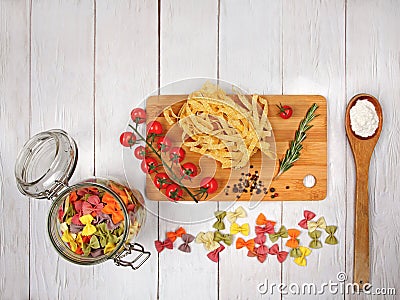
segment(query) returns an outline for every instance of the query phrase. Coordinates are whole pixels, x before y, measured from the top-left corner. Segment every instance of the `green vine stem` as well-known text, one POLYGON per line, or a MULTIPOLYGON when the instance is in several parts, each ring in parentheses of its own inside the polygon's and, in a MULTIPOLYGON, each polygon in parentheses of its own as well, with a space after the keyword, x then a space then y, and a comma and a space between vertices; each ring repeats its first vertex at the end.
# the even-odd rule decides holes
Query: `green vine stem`
MULTIPOLYGON (((187 187, 182 184, 181 179, 178 178, 175 174, 171 167, 170 167, 165 163, 166 164, 162 163, 165 161, 162 158, 160 153, 154 148, 152 144, 147 141, 139 132, 138 129, 129 124, 129 126, 134 132, 135 130, 135 134, 139 136, 141 140, 145 142, 148 147, 153 151, 161 161, 161 162, 165 168, 166 167, 170 173, 173 177, 174 181, 179 183, 180 187, 187 192, 190 197, 197 203, 198 203, 198 199, 196 197, 187 187)), ((153 140, 154 142, 154 137, 153 140)))

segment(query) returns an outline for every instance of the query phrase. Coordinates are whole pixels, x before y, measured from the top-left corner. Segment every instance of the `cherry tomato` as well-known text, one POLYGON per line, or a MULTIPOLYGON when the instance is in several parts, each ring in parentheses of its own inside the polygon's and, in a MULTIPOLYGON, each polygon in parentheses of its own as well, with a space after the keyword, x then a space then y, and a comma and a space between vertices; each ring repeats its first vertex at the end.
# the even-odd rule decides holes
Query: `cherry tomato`
POLYGON ((171 184, 166 187, 166 195, 168 198, 169 199, 173 201, 177 201, 181 199, 183 194, 183 190, 182 189, 179 185, 175 184, 171 184))
POLYGON ((279 114, 281 118, 285 119, 289 119, 292 115, 293 114, 293 110, 290 106, 286 105, 285 105, 279 104, 281 105, 277 105, 278 108, 280 112, 279 114))
POLYGON ((125 147, 130 147, 135 144, 136 140, 136 136, 131 132, 123 132, 120 137, 120 143, 125 147))
POLYGON ((185 179, 189 179, 190 177, 194 177, 197 175, 198 171, 196 165, 195 165, 192 163, 189 162, 184 164, 181 167, 181 174, 185 176, 184 177, 185 179))
POLYGON ((156 171, 157 167, 158 167, 158 163, 156 159, 151 157, 148 157, 144 159, 141 164, 141 168, 144 173, 146 173, 150 174, 156 171))
POLYGON ((162 189, 166 188, 167 186, 171 184, 171 180, 170 179, 166 173, 159 173, 155 175, 154 179, 154 183, 155 185, 159 190, 162 189))
POLYGON ((202 179, 200 183, 202 189, 204 189, 207 193, 211 194, 215 192, 218 188, 218 184, 215 178, 207 177, 206 177, 202 179))
POLYGON ((146 157, 147 153, 147 151, 145 147, 143 146, 139 146, 135 148, 134 153, 135 157, 140 160, 142 160, 146 157))
POLYGON ((161 123, 157 121, 152 121, 147 124, 148 132, 148 134, 152 134, 157 135, 162 134, 163 130, 161 123))
POLYGON ((185 150, 180 147, 172 147, 170 151, 170 160, 174 163, 180 163, 185 157, 185 150))
POLYGON ((169 151, 170 147, 171 147, 171 143, 170 139, 164 136, 163 136, 159 138, 158 137, 157 144, 158 149, 162 151, 163 152, 165 152, 169 151))
POLYGON ((131 118, 133 121, 134 122, 138 124, 144 123, 146 120, 146 111, 141 108, 136 108, 131 111, 131 118))

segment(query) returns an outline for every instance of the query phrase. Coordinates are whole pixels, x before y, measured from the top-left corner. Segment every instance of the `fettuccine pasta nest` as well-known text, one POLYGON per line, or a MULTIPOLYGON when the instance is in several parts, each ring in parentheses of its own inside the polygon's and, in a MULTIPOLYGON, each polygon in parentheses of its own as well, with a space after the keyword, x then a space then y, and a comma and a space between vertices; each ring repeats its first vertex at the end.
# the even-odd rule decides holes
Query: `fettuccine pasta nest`
POLYGON ((268 111, 268 105, 267 100, 257 95, 253 95, 250 100, 244 95, 237 93, 236 101, 215 85, 206 82, 201 89, 190 94, 188 98, 176 114, 170 106, 163 113, 165 118, 169 125, 173 125, 177 122, 183 131, 182 136, 183 145, 187 146, 192 151, 204 155, 209 156, 222 163, 222 168, 231 168, 238 169, 244 167, 249 161, 251 156, 260 150, 272 159, 275 159, 275 155, 270 149, 270 144, 266 141, 272 134, 272 127, 267 117, 268 111))

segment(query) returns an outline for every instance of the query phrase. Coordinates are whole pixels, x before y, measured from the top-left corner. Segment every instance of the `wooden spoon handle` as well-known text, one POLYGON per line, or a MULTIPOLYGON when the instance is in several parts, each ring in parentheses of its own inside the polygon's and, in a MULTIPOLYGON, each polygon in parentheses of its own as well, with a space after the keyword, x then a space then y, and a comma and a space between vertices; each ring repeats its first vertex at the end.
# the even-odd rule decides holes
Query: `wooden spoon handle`
POLYGON ((358 283, 361 288, 365 283, 369 283, 370 275, 369 245, 369 206, 368 183, 369 160, 368 163, 361 166, 356 166, 356 195, 355 208, 355 230, 354 237, 355 235, 354 256, 354 283, 358 283))

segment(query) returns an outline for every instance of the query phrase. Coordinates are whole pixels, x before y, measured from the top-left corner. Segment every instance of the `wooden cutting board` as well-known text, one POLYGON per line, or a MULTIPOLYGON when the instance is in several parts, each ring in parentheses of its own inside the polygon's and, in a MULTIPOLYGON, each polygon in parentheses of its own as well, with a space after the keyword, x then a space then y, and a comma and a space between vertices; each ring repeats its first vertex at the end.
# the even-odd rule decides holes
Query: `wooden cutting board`
MULTIPOLYGON (((303 143, 300 159, 286 172, 276 180, 271 181, 273 175, 277 173, 279 167, 278 160, 274 161, 270 159, 263 157, 259 151, 252 157, 248 166, 240 170, 222 169, 220 163, 199 154, 191 152, 187 148, 183 147, 186 151, 186 159, 181 163, 192 162, 199 167, 199 175, 191 182, 187 181, 189 185, 193 186, 192 191, 196 191, 200 179, 212 175, 216 178, 219 186, 217 192, 209 196, 208 200, 229 201, 240 200, 247 201, 251 200, 276 201, 305 200, 324 200, 327 193, 327 105, 326 100, 323 96, 315 95, 263 95, 262 97, 268 100, 269 106, 268 116, 274 132, 277 158, 281 159, 284 155, 289 146, 289 142, 293 139, 299 124, 312 104, 317 103, 319 107, 316 112, 319 116, 312 121, 313 128, 308 131, 307 137, 303 143), (252 193, 246 188, 247 192, 239 193, 235 192, 234 186, 238 187, 241 182, 242 188, 248 174, 252 175, 258 172, 262 186, 258 194, 256 188, 252 193), (276 106, 280 103, 292 106, 294 113, 290 119, 284 120, 278 115, 279 111, 276 106), (308 175, 313 175, 316 180, 315 185, 311 188, 305 187, 302 180, 308 175), (277 197, 270 197, 277 192, 277 197), (270 192, 272 187, 275 192, 270 192)), ((146 110, 149 121, 156 119, 164 126, 164 132, 171 129, 162 114, 163 110, 171 106, 176 113, 188 95, 160 95, 147 98, 146 110)), ((167 200, 166 196, 156 188, 153 183, 154 174, 147 176, 146 185, 146 194, 149 200, 167 200)), ((171 138, 180 143, 181 136, 176 134, 171 138)), ((184 200, 192 201, 190 197, 186 196, 184 200)))

